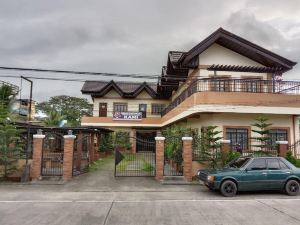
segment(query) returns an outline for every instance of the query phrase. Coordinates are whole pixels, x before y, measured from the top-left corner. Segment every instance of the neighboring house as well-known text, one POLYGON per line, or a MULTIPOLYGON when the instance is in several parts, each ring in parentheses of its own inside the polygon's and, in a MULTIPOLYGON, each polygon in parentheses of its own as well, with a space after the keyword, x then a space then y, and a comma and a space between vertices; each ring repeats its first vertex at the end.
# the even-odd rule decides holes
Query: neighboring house
POLYGON ((130 131, 132 135, 139 137, 145 135, 149 138, 155 136, 155 131, 175 123, 190 127, 197 133, 204 132, 206 127, 212 125, 217 126, 221 136, 231 140, 231 145, 239 144, 243 150, 247 150, 249 138, 255 135, 252 131, 255 118, 262 115, 270 119, 272 126, 271 132, 273 141, 280 140, 288 140, 290 145, 299 139, 299 126, 298 117, 300 113, 300 82, 282 81, 282 76, 286 71, 291 70, 296 63, 263 48, 225 30, 220 28, 190 50, 186 52, 170 51, 168 55, 167 66, 162 67, 162 76, 157 84, 151 83, 108 82, 86 81, 82 89, 82 93, 91 95, 94 102, 94 108, 93 117, 82 117, 82 126, 97 126, 106 127, 116 130, 120 129, 130 131), (136 112, 135 114, 122 114, 122 112, 136 112), (140 116, 137 112, 142 113, 142 119, 140 116))
MULTIPOLYGON (((12 107, 12 112, 18 114, 22 116, 24 116, 28 117, 30 104, 30 100, 28 99, 16 99, 13 104, 12 107)), ((36 103, 33 99, 31 102, 31 114, 30 118, 33 119, 35 118, 36 111, 35 107, 35 103, 36 103)))

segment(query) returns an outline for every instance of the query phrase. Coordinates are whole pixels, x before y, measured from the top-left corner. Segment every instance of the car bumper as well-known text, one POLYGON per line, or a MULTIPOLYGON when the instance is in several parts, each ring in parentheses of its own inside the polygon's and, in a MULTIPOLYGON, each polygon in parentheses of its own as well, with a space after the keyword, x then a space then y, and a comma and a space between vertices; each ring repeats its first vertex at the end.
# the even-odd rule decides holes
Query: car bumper
POLYGON ((211 190, 218 190, 219 188, 219 182, 212 182, 204 181, 200 181, 200 183, 202 183, 206 186, 211 190))

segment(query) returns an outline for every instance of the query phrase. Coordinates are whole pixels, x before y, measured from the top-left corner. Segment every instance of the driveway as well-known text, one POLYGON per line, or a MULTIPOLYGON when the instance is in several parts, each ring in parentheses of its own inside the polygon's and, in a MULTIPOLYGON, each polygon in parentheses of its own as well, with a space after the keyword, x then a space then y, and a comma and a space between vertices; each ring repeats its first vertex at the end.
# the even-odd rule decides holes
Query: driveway
POLYGON ((58 185, 42 184, 23 185, 5 184, 0 184, 0 224, 11 225, 53 224, 92 225, 96 224, 105 225, 143 224, 156 225, 174 225, 205 224, 256 225, 267 224, 265 225, 300 224, 300 215, 297 211, 300 207, 300 196, 290 197, 280 193, 243 193, 234 198, 224 198, 218 193, 209 191, 206 187, 199 185, 162 185, 151 178, 134 178, 130 177, 114 178, 113 171, 114 165, 113 160, 108 160, 100 170, 82 175, 67 183, 58 185))

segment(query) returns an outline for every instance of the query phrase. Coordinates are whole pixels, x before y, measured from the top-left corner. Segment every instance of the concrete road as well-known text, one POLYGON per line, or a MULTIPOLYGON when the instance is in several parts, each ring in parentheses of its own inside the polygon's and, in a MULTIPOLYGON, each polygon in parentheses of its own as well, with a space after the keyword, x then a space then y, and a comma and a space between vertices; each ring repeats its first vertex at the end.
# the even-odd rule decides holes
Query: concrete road
POLYGON ((0 193, 0 225, 41 225, 45 224, 66 225, 92 225, 96 224, 117 225, 133 224, 140 225, 176 225, 203 224, 208 225, 212 224, 235 225, 254 225, 258 224, 275 225, 300 224, 300 213, 299 215, 300 201, 299 196, 295 197, 289 197, 281 194, 263 193, 257 193, 243 194, 237 197, 228 199, 221 197, 218 193, 210 192, 138 192, 15 192, 6 191, 0 193))

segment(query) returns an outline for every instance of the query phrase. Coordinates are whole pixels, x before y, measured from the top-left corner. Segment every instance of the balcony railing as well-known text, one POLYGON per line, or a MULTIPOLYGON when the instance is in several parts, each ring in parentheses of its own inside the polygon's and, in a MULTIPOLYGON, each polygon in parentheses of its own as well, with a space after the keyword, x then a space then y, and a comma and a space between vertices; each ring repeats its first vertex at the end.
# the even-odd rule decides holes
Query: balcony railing
POLYGON ((288 81, 259 80, 255 79, 220 79, 209 78, 205 79, 194 80, 188 88, 186 89, 167 106, 162 112, 162 116, 170 111, 175 108, 186 99, 193 94, 197 92, 235 92, 258 93, 270 93, 279 94, 300 95, 300 82, 288 81))

